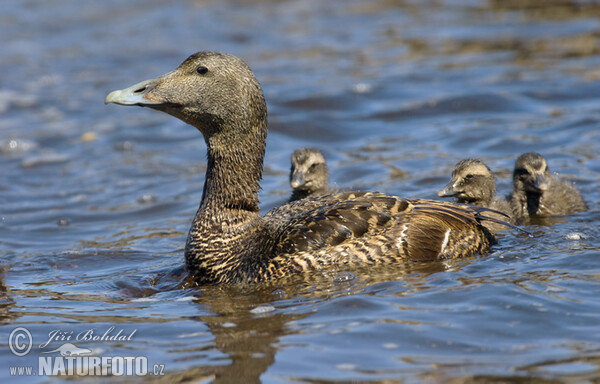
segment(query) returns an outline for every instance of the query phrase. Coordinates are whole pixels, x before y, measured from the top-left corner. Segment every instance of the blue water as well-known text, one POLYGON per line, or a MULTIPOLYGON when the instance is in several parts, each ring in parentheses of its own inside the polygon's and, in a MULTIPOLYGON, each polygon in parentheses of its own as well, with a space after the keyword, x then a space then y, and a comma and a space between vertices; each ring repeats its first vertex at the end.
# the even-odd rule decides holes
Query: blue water
MULTIPOLYGON (((152 370, 156 364, 166 375, 150 377, 158 382, 207 382, 322 383, 351 381, 408 383, 593 382, 600 380, 600 213, 598 203, 600 195, 600 4, 584 1, 523 2, 503 1, 233 1, 24 1, 8 0, 0 6, 0 377, 12 382, 57 382, 65 377, 11 376, 10 367, 32 366, 37 374, 39 358, 68 341, 99 356, 145 356, 152 370), (511 230, 501 233, 499 243, 487 256, 441 263, 406 263, 382 270, 317 274, 311 279, 254 287, 195 287, 182 271, 185 237, 201 196, 205 167, 205 144, 198 131, 164 114, 139 108, 122 108, 102 103, 107 93, 172 70, 192 52, 212 49, 235 54, 251 65, 263 87, 269 108, 269 129, 261 203, 265 212, 288 199, 289 156, 298 146, 313 146, 324 150, 333 186, 375 190, 407 197, 435 198, 458 159, 479 156, 497 173, 499 192, 508 193, 513 162, 523 152, 538 151, 547 157, 551 170, 578 185, 591 210, 526 228, 535 238, 511 230), (31 352, 18 357, 9 349, 9 336, 16 327, 25 327, 34 338, 31 352), (75 340, 76 335, 92 330, 98 335, 111 330, 133 336, 128 340, 75 340), (39 348, 56 330, 73 337, 39 348)), ((124 382, 149 380, 150 376, 111 377, 124 382)))

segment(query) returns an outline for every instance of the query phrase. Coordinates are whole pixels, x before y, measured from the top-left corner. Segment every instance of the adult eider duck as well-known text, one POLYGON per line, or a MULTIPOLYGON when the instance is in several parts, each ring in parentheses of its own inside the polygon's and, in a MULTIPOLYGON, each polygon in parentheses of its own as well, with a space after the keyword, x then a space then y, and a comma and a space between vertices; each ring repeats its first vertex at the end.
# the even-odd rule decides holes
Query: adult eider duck
POLYGON ((309 196, 317 196, 324 195, 331 192, 328 188, 328 169, 323 155, 319 150, 312 148, 301 148, 294 151, 291 157, 290 184, 292 188, 292 194, 290 198, 290 202, 305 198, 309 196))
MULTIPOLYGON (((489 212, 488 215, 510 223, 515 223, 511 216, 511 208, 508 201, 495 196, 496 188, 495 178, 488 166, 479 159, 468 158, 460 161, 456 164, 453 170, 450 182, 442 189, 438 193, 438 197, 455 197, 459 203, 465 204, 469 204, 492 209, 500 213, 489 212)), ((487 221, 482 223, 493 232, 508 229, 508 226, 495 222, 487 221)))
POLYGON ((208 162, 202 199, 187 238, 185 253, 187 267, 199 283, 249 283, 273 280, 315 269, 342 266, 346 269, 355 264, 391 263, 401 260, 435 260, 474 255, 486 251, 494 241, 494 237, 481 223, 487 217, 477 209, 431 200, 410 200, 378 193, 348 192, 308 198, 284 205, 260 217, 258 194, 262 173, 267 131, 267 110, 261 87, 249 67, 236 56, 213 52, 199 52, 189 57, 175 70, 155 79, 143 81, 128 88, 111 92, 106 98, 106 103, 144 106, 168 113, 195 127, 203 134, 207 147, 208 162))
POLYGON ((520 220, 525 221, 532 217, 543 217, 570 214, 587 210, 587 206, 579 192, 571 183, 552 176, 545 158, 540 153, 530 152, 521 155, 516 161, 513 176, 513 190, 509 198, 514 216, 520 220))

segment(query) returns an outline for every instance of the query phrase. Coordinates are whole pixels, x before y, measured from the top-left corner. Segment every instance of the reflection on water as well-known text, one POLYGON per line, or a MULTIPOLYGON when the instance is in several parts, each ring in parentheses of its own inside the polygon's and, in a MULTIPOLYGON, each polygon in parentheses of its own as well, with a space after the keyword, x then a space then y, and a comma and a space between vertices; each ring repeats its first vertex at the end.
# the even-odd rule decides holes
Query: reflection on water
MULTIPOLYGON (((147 356, 150 364, 165 364, 166 376, 150 378, 162 382, 335 382, 595 382, 600 376, 599 234, 600 143, 599 30, 600 5, 591 1, 315 1, 192 1, 169 4, 159 0, 12 2, 0 4, 0 41, 3 49, 0 84, 0 329, 2 340, 0 375, 9 376, 8 366, 36 365, 42 350, 36 347, 26 358, 13 355, 7 346, 9 333, 18 326, 26 327, 39 346, 55 328, 65 331, 105 330, 113 326, 136 335, 128 342, 75 342, 98 356, 147 356), (537 151, 546 156, 553 171, 578 184, 591 210, 577 215, 536 221, 526 228, 533 236, 505 230, 498 245, 485 257, 439 263, 408 263, 382 269, 338 270, 258 287, 197 287, 182 268, 184 239, 200 198, 206 165, 204 141, 195 130, 161 113, 103 106, 106 92, 167 72, 193 52, 203 49, 231 52, 248 61, 263 86, 269 109, 269 133, 261 198, 264 212, 288 198, 289 155, 301 145, 323 149, 334 187, 376 190, 408 197, 434 198, 459 158, 480 156, 496 173, 500 195, 510 192, 513 162, 521 152, 537 151)), ((11 381, 31 381, 31 377, 9 377, 11 381)))

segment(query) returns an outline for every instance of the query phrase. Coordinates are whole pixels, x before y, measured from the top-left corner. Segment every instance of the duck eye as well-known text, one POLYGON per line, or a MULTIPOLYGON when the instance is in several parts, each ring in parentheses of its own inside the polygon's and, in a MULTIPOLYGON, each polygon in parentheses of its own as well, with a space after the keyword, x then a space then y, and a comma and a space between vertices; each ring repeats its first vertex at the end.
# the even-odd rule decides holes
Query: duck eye
POLYGON ((317 163, 313 163, 309 168, 309 170, 313 171, 314 170, 315 170, 318 164, 317 163))
POLYGON ((199 74, 203 75, 207 73, 208 72, 208 68, 204 66, 199 66, 196 70, 199 74))
POLYGON ((472 174, 468 174, 465 176, 465 180, 469 180, 473 178, 473 175, 472 174))

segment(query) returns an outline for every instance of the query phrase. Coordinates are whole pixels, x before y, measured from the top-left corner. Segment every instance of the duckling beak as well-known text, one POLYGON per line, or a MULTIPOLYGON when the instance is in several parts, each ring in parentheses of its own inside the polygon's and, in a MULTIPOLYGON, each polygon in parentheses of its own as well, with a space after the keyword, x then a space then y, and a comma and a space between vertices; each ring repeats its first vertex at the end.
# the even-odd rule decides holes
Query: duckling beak
POLYGON ((110 92, 106 97, 105 104, 112 103, 129 106, 131 105, 146 106, 156 106, 165 104, 162 101, 149 99, 148 96, 149 92, 155 87, 159 80, 158 78, 140 82, 128 88, 110 92))
POLYGON ((299 188, 305 185, 306 181, 303 176, 301 172, 294 172, 292 175, 290 182, 290 186, 295 189, 299 188))
POLYGON ((440 197, 451 197, 456 195, 456 191, 454 189, 454 184, 451 180, 444 188, 439 191, 438 191, 437 195, 440 197))
POLYGON ((533 184, 533 188, 534 188, 539 191, 543 192, 547 190, 548 188, 548 183, 546 179, 543 174, 538 174, 534 176, 533 184))

